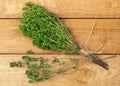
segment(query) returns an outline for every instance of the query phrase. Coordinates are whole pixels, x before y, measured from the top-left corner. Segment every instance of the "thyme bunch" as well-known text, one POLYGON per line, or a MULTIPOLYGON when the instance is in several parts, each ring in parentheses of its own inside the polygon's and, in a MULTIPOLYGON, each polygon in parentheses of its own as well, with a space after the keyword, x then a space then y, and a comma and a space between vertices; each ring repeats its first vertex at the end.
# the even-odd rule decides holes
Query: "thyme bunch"
POLYGON ((24 11, 22 15, 24 19, 21 19, 20 22, 19 29, 22 31, 23 35, 29 37, 33 39, 33 44, 43 49, 48 49, 57 50, 67 53, 77 53, 80 49, 80 48, 75 42, 69 32, 67 28, 63 26, 61 22, 56 15, 51 12, 47 10, 42 6, 36 5, 31 2, 27 2, 29 3, 26 3, 24 8, 23 9, 24 11))

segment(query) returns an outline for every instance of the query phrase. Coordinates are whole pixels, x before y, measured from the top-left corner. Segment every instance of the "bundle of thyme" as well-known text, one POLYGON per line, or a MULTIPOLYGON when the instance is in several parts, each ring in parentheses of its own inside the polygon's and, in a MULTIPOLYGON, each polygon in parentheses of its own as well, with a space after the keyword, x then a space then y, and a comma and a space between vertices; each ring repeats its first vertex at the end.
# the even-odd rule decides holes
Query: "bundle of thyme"
POLYGON ((78 45, 75 41, 71 35, 69 31, 61 22, 56 15, 51 12, 47 10, 42 6, 36 5, 31 2, 28 2, 23 9, 24 11, 22 15, 24 19, 21 19, 20 22, 19 29, 22 31, 23 35, 29 37, 33 39, 33 44, 43 49, 48 49, 57 50, 61 51, 65 53, 83 53, 88 59, 94 63, 99 65, 106 69, 108 69, 108 65, 100 59, 97 56, 87 52, 78 45))
POLYGON ((47 59, 43 57, 35 58, 37 57, 27 56, 22 56, 23 61, 19 61, 13 62, 10 63, 10 67, 23 67, 23 66, 27 68, 26 72, 25 73, 28 79, 29 79, 29 83, 33 83, 34 82, 46 80, 53 76, 53 75, 58 74, 58 75, 68 73, 66 72, 70 70, 69 69, 72 70, 70 69, 75 69, 75 71, 78 67, 77 64, 79 63, 79 59, 75 58, 69 58, 66 60, 61 60, 56 57, 54 57, 51 59, 47 59), (67 64, 69 67, 69 68, 68 70, 67 64))

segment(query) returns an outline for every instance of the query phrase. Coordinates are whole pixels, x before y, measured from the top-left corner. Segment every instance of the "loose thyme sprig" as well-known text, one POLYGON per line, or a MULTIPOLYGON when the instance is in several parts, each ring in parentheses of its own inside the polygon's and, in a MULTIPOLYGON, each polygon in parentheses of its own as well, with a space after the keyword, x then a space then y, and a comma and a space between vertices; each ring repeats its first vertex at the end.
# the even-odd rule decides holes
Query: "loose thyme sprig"
POLYGON ((25 73, 26 75, 29 79, 29 83, 34 83, 32 82, 40 81, 48 79, 52 76, 53 72, 55 74, 65 74, 65 72, 67 72, 66 66, 69 66, 69 64, 73 65, 72 67, 71 65, 68 70, 71 68, 72 69, 77 69, 76 63, 78 63, 78 59, 74 58, 70 58, 70 60, 68 59, 64 61, 57 58, 58 57, 54 57, 51 59, 47 59, 43 57, 36 58, 31 56, 22 56, 22 58, 24 62, 19 61, 13 62, 10 63, 10 67, 22 67, 24 63, 25 68, 26 66, 27 68, 27 69, 25 73))

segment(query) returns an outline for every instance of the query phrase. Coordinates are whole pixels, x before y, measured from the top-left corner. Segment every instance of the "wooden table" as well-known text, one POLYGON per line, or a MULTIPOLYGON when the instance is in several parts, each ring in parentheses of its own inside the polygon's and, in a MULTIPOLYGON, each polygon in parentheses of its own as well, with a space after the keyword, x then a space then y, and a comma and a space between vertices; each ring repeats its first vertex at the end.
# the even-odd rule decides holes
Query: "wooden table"
POLYGON ((86 40, 91 30, 92 25, 96 20, 96 25, 95 25, 93 33, 88 42, 88 47, 90 51, 96 51, 102 43, 103 45, 102 49, 100 50, 104 53, 97 55, 101 58, 105 58, 109 56, 115 55, 119 55, 120 53, 120 0, 0 0, 0 86, 120 86, 120 56, 113 58, 104 60, 108 63, 109 67, 109 70, 105 70, 99 66, 92 63, 88 61, 84 62, 82 62, 80 66, 80 70, 65 75, 57 76, 45 81, 32 84, 27 83, 28 80, 24 74, 25 70, 24 68, 18 69, 20 68, 15 68, 13 69, 9 67, 9 62, 19 60, 21 60, 21 56, 25 55, 26 50, 31 50, 35 52, 34 56, 39 57, 37 56, 42 56, 50 58, 53 56, 56 56, 60 58, 73 57, 79 57, 84 58, 84 57, 77 55, 64 55, 63 53, 55 51, 43 50, 32 45, 32 40, 28 38, 23 36, 21 32, 18 30, 19 18, 23 18, 21 16, 22 12, 21 8, 24 6, 25 2, 30 1, 34 2, 34 3, 42 5, 46 7, 46 9, 50 10, 56 14, 61 20, 65 26, 69 28, 73 36, 79 44, 85 46, 86 40))

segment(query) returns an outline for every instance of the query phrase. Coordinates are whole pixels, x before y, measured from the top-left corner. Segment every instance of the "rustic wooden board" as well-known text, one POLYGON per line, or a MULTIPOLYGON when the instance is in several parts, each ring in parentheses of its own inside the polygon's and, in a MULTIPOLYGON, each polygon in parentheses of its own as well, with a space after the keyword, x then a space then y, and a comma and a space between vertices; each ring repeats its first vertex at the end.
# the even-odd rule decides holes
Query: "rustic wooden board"
MULTIPOLYGON (((32 84, 29 84, 27 79, 24 73, 25 72, 25 68, 10 68, 9 65, 10 62, 13 61, 21 60, 21 56, 28 50, 32 50, 36 53, 41 53, 32 55, 37 57, 42 56, 48 58, 52 58, 50 57, 55 56, 59 58, 65 58, 74 57, 84 59, 86 58, 78 55, 65 55, 60 52, 54 51, 44 50, 40 49, 35 46, 32 45, 32 40, 28 38, 23 36, 21 32, 18 29, 18 19, 14 19, 17 18, 22 18, 21 13, 22 15, 22 7, 24 6, 25 2, 31 1, 37 4, 45 6, 45 8, 51 11, 61 18, 68 18, 66 19, 61 19, 61 20, 66 27, 69 28, 72 34, 75 39, 79 44, 80 45, 85 46, 85 43, 91 30, 92 25, 96 21, 96 25, 94 29, 93 33, 88 42, 88 49, 92 51, 96 51, 99 47, 101 43, 103 43, 103 47, 101 48, 102 54, 120 54, 120 0, 0 0, 0 86, 120 86, 120 56, 116 57, 117 58, 106 59, 105 62, 107 62, 109 66, 109 70, 105 70, 99 66, 92 63, 92 62, 85 60, 80 61, 79 69, 81 69, 77 71, 73 71, 67 74, 63 75, 59 75, 48 80, 32 84), (97 19, 97 22, 95 19, 79 19, 82 18, 109 18, 107 19, 97 19), (108 19, 110 18, 117 18, 115 19, 108 19), (59 54, 60 55, 55 55, 55 54, 59 54), (11 19, 6 19, 9 18, 11 19), (70 18, 72 19, 67 19, 70 18)), ((100 58, 105 58, 112 55, 99 55, 100 58)))
MULTIPOLYGON (((0 0, 0 18, 17 18, 21 17, 22 11, 22 7, 26 6, 25 5, 25 3, 30 1, 37 4, 38 2, 38 0, 24 0, 19 1, 15 0, 0 0)), ((43 0, 39 0, 41 3, 42 6, 43 0)))
POLYGON ((59 17, 64 18, 120 18, 120 0, 68 0, 70 1, 66 0, 59 0, 61 1, 55 0, 45 0, 45 7, 53 12, 59 16, 59 17))
MULTIPOLYGON (((17 19, 1 19, 0 22, 0 42, 1 44, 0 49, 0 53, 24 53, 28 50, 32 50, 37 53, 59 53, 57 52, 51 51, 47 51, 40 49, 39 49, 35 46, 32 45, 32 40, 28 38, 23 36, 22 34, 18 29, 18 24, 19 24, 17 19)), ((106 19, 108 20, 103 19, 99 19, 96 21, 96 25, 94 29, 93 34, 88 42, 88 46, 89 50, 96 51, 102 42, 103 44, 103 48, 101 49, 103 52, 103 54, 120 54, 120 40, 119 42, 120 36, 120 19, 106 19)), ((71 32, 73 36, 79 44, 80 45, 81 43, 84 47, 85 45, 86 40, 88 37, 89 32, 90 34, 91 28, 92 26, 95 21, 94 19, 62 19, 63 24, 70 29, 71 32)))
MULTIPOLYGON (((88 61, 81 61, 80 66, 79 64, 79 69, 78 71, 74 71, 67 73, 69 74, 61 75, 57 75, 56 77, 52 77, 51 79, 44 81, 32 84, 29 84, 27 79, 24 73, 25 72, 25 68, 11 68, 9 67, 9 63, 13 61, 21 60, 21 56, 23 55, 0 55, 0 86, 120 86, 120 56, 118 57, 105 60, 108 64, 109 66, 109 70, 105 70, 99 66, 96 65, 88 61)), ((33 55, 37 57, 42 56, 48 58, 52 58, 50 57, 55 56, 59 58, 67 58, 72 57, 84 59, 82 58, 85 58, 78 55, 49 55, 45 54, 47 55, 33 55)), ((100 58, 105 58, 110 55, 101 55, 100 58)))
POLYGON ((20 1, 16 0, 0 0, 0 18, 20 18, 22 13, 22 10, 21 10, 25 3, 26 2, 31 1, 35 3, 40 4, 44 6, 48 9, 50 10, 59 16, 59 17, 64 18, 120 18, 120 0, 68 0, 70 1, 66 0, 58 0, 60 1, 56 0, 18 0, 20 1))

